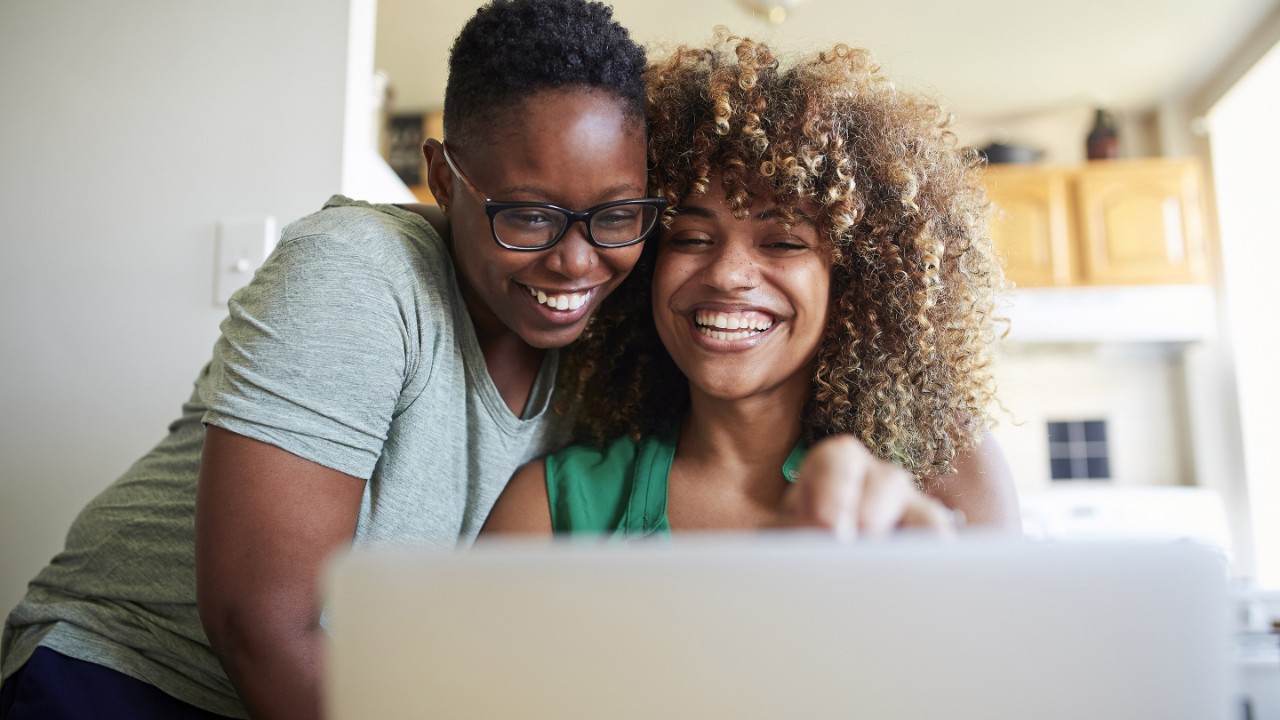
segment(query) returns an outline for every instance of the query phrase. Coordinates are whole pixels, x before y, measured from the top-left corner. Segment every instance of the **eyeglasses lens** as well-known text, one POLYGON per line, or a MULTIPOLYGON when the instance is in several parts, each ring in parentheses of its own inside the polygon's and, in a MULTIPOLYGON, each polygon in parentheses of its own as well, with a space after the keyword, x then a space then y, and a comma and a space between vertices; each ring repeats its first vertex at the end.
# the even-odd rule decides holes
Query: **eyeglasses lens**
MULTIPOLYGON (((552 245, 565 231, 569 218, 559 211, 549 208, 531 206, 504 209, 493 216, 493 227, 497 238, 506 245, 522 248, 540 248, 552 245)), ((620 204, 601 208, 589 218, 589 231, 593 240, 600 246, 621 246, 634 242, 652 230, 658 217, 658 209, 650 205, 638 204, 620 204)))
POLYGON ((615 246, 628 244, 647 234, 652 227, 657 216, 657 209, 652 206, 640 204, 629 204, 606 208, 594 215, 590 222, 590 231, 596 242, 606 246, 615 246))
POLYGON ((495 234, 500 241, 508 245, 525 248, 534 248, 548 245, 563 231, 569 219, 562 213, 550 209, 535 207, 508 208, 496 214, 493 219, 493 226, 495 234))

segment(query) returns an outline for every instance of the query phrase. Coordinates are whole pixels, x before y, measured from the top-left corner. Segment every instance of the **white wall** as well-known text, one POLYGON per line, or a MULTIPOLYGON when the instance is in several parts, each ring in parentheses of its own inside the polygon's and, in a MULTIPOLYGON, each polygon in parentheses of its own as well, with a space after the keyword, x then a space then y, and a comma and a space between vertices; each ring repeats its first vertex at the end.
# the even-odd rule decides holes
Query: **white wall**
POLYGON ((999 398, 1007 413, 997 411, 998 424, 993 432, 1009 460, 1020 493, 1034 492, 1050 486, 1047 421, 1107 420, 1112 478, 1114 485, 1133 486, 1191 484, 1195 478, 1187 440, 1185 397, 1182 387, 1182 346, 1147 343, 1026 344, 1005 343, 997 360, 996 375, 999 398))
MULTIPOLYGON (((1087 102, 1067 104, 1059 108, 1014 116, 990 118, 975 116, 961 116, 957 118, 956 133, 961 144, 981 148, 993 141, 997 141, 1034 148, 1042 152, 1041 161, 1050 164, 1070 165, 1086 161, 1086 139, 1094 123, 1094 106, 1087 102)), ((1154 156, 1162 154, 1148 125, 1148 118, 1145 113, 1124 111, 1112 108, 1116 117, 1120 155, 1125 158, 1154 156)))
POLYGON ((0 614, 19 600, 27 581, 60 547, 67 527, 81 505, 162 437, 209 353, 223 312, 212 305, 214 238, 218 217, 269 213, 284 223, 313 210, 341 187, 343 122, 349 18, 349 0, 220 0, 216 2, 167 2, 163 0, 6 0, 0 4, 0 344, 0 614))
POLYGON ((1280 234, 1274 216, 1276 189, 1274 170, 1280 162, 1280 140, 1275 133, 1280 124, 1280 42, 1216 104, 1210 114, 1215 178, 1218 191, 1226 330, 1238 388, 1238 408, 1249 500, 1251 505, 1258 583, 1271 589, 1280 588, 1280 526, 1275 521, 1280 508, 1280 487, 1274 449, 1280 426, 1275 410, 1280 403, 1280 381, 1276 374, 1276 359, 1280 352, 1280 333, 1277 329, 1274 293, 1276 269, 1280 262, 1280 234))

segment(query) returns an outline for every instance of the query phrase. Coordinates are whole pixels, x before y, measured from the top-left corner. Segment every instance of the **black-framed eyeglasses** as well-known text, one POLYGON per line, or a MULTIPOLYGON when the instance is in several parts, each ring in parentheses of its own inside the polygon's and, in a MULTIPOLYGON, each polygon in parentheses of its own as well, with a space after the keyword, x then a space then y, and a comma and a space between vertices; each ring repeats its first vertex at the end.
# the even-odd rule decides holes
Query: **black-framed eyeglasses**
POLYGON ((602 204, 583 211, 575 211, 552 204, 535 202, 502 202, 489 199, 456 164, 443 141, 442 152, 449 167, 478 198, 482 199, 495 241, 504 248, 519 251, 536 251, 550 248, 562 239, 574 222, 584 222, 590 244, 603 248, 621 248, 641 242, 652 232, 662 211, 668 204, 664 198, 643 198, 620 200, 602 204))

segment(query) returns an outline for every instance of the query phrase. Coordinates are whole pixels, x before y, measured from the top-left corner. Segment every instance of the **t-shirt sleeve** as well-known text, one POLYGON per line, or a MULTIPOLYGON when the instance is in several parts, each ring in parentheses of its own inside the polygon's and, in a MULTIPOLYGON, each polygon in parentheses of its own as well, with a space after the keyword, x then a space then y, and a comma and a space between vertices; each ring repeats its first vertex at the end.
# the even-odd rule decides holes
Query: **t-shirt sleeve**
POLYGON ((614 440, 602 448, 571 446, 549 456, 545 459, 549 508, 554 532, 574 533, 609 533, 620 529, 630 498, 637 457, 637 444, 629 438, 623 437, 614 440))
POLYGON ((411 292, 397 285, 397 274, 387 271, 388 261, 365 241, 327 234, 286 237, 248 285, 232 297, 210 368, 204 422, 275 446, 313 462, 365 480, 372 475, 409 373, 417 360, 411 292))

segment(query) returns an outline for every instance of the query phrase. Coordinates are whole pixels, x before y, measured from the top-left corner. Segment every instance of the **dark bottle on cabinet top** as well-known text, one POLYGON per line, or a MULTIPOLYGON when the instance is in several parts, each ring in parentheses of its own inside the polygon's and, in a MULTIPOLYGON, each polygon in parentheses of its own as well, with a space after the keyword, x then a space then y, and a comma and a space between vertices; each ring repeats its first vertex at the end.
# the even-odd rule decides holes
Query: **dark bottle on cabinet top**
POLYGON ((1113 118, 1106 110, 1099 108, 1095 112, 1094 124, 1087 137, 1086 142, 1087 159, 1092 160, 1116 159, 1119 155, 1118 140, 1118 133, 1113 118))

